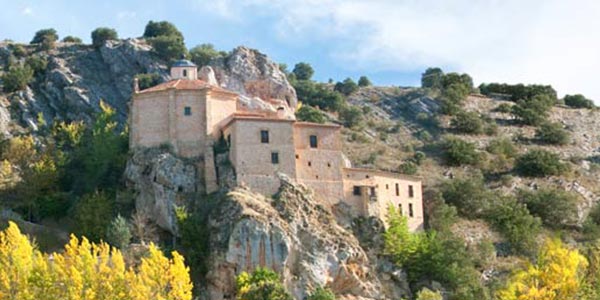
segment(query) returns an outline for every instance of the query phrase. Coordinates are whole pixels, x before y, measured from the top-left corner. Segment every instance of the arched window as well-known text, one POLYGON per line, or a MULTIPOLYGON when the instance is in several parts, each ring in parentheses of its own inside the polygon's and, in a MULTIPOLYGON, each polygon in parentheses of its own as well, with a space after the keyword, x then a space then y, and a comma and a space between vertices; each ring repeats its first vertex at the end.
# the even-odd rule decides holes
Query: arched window
POLYGON ((187 77, 187 70, 184 69, 183 72, 183 77, 187 77))

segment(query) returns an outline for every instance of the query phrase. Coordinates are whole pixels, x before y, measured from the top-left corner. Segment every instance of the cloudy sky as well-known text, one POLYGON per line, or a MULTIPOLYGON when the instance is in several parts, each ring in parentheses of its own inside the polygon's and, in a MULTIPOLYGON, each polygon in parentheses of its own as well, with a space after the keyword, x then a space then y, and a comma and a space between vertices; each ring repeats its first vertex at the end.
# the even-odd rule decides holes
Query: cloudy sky
POLYGON ((468 72, 477 82, 541 83, 551 84, 562 94, 581 93, 600 102, 600 75, 595 71, 600 69, 600 1, 594 0, 437 0, 209 0, 182 0, 178 1, 140 0, 71 1, 63 0, 0 0, 0 38, 26 42, 30 41, 35 31, 42 28, 55 28, 61 36, 76 35, 89 42, 90 31, 99 26, 114 27, 123 38, 140 36, 148 20, 169 20, 183 32, 189 47, 208 42, 223 50, 228 50, 238 45, 245 45, 259 49, 275 60, 293 66, 296 62, 305 61, 314 66, 317 80, 353 78, 366 74, 378 85, 417 85, 424 68, 437 65, 447 71, 468 72))

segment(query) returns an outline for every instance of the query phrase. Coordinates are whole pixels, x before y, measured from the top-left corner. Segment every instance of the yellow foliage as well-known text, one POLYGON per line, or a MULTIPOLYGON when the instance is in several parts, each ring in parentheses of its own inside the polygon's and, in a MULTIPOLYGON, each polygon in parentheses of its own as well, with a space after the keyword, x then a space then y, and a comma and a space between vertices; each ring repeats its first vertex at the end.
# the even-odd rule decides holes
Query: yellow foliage
POLYGON ((184 265, 183 257, 176 252, 173 252, 173 259, 169 259, 155 246, 151 244, 148 257, 143 258, 139 268, 127 268, 121 252, 105 243, 95 244, 89 242, 86 238, 78 239, 72 236, 63 253, 44 254, 33 247, 27 237, 21 233, 15 223, 9 222, 9 228, 0 233, 0 300, 18 299, 29 300, 63 299, 70 300, 139 300, 143 299, 170 300, 192 300, 191 291, 193 287, 189 277, 189 269, 184 265))
POLYGON ((29 163, 36 157, 37 153, 34 140, 31 135, 12 138, 9 142, 8 145, 3 154, 3 159, 7 160, 13 164, 18 166, 23 169, 28 167, 29 163))
POLYGON ((548 240, 538 255, 537 264, 529 264, 523 269, 515 273, 510 279, 506 287, 498 293, 498 299, 503 300, 563 300, 578 299, 578 296, 587 265, 586 259, 576 250, 571 250, 563 246, 559 240, 548 240))

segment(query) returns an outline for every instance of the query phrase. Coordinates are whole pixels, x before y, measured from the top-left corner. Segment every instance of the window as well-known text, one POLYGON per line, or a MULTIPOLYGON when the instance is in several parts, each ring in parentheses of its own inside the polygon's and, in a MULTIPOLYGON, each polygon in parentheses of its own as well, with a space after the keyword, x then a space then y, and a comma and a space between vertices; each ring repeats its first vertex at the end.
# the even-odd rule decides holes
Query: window
POLYGON ((389 189, 389 184, 386 184, 386 189, 389 189))
POLYGON ((267 130, 261 130, 261 143, 269 143, 269 131, 267 130))
POLYGON ((399 184, 397 182, 395 185, 396 196, 399 196, 400 194, 399 188, 399 184))
POLYGON ((358 196, 362 195, 361 194, 361 188, 358 186, 354 186, 353 189, 353 195, 358 196))
POLYGON ((231 134, 228 134, 227 137, 227 143, 230 147, 231 143, 231 134))
POLYGON ((367 179, 371 177, 369 175, 365 175, 365 179, 366 177, 367 179))
POLYGON ((316 135, 310 135, 309 139, 310 143, 310 147, 313 148, 317 148, 318 144, 318 140, 316 135))
POLYGON ((312 164, 310 160, 308 163, 309 168, 311 165, 312 167, 312 164))
POLYGON ((414 190, 412 185, 409 185, 408 188, 408 194, 410 198, 413 198, 414 196, 414 190))
POLYGON ((401 203, 399 204, 398 205, 399 214, 402 216, 403 215, 403 211, 402 208, 403 208, 401 203))
POLYGON ((271 160, 272 164, 279 164, 279 159, 278 152, 272 152, 271 155, 271 160))
POLYGON ((413 217, 414 216, 413 209, 413 204, 411 203, 409 203, 409 217, 413 217))
POLYGON ((373 196, 377 195, 376 194, 375 189, 375 187, 370 187, 370 194, 368 195, 373 196))
POLYGON ((295 156, 296 159, 299 159, 299 155, 297 153, 295 156))
POLYGON ((187 77, 187 70, 184 69, 182 73, 183 73, 183 77, 187 77))
POLYGON ((184 115, 187 116, 191 116, 191 107, 187 106, 185 107, 184 108, 184 115))
POLYGON ((330 167, 331 167, 331 163, 327 163, 327 166, 330 167))

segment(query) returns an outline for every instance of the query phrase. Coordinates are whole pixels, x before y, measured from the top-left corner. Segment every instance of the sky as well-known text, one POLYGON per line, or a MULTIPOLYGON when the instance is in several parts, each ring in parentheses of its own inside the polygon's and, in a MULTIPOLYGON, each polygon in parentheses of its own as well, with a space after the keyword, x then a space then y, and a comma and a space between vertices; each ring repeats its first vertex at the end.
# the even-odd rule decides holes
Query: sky
POLYGON ((131 0, 77 1, 73 0, 0 0, 0 38, 28 43, 38 29, 55 28, 61 37, 72 34, 90 42, 90 32, 100 26, 116 28, 121 38, 141 36, 147 22, 165 20, 174 23, 183 33, 188 47, 210 42, 221 50, 229 50, 241 44, 258 49, 275 61, 287 64, 291 70, 295 63, 303 61, 311 64, 315 70, 315 79, 325 81, 331 78, 336 81, 367 75, 376 85, 419 86, 421 73, 428 67, 441 67, 445 72, 469 73, 476 83, 493 82, 552 84, 560 95, 581 93, 600 104, 600 16, 600 1, 590 0, 343 0, 131 0))

